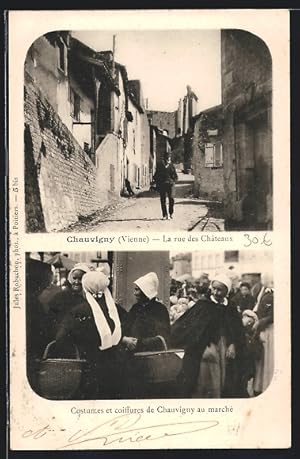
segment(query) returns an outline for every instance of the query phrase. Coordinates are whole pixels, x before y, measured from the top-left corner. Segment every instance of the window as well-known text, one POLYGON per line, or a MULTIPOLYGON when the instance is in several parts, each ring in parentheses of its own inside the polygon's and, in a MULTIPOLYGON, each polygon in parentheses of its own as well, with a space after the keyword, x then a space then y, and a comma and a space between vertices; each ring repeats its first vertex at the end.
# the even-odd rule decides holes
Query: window
POLYGON ((80 121, 80 97, 71 87, 70 90, 70 103, 71 115, 75 120, 80 121))
POLYGON ((222 167, 223 165, 223 159, 222 144, 220 143, 216 143, 214 146, 214 167, 222 167))
POLYGON ((63 40, 59 39, 57 43, 58 57, 58 67, 66 76, 67 72, 67 48, 63 40))
POLYGON ((234 262, 238 262, 239 260, 239 251, 225 251, 225 263, 234 262))
POLYGON ((215 168, 219 168, 223 167, 223 157, 222 144, 219 142, 213 144, 209 143, 205 144, 205 167, 215 168))

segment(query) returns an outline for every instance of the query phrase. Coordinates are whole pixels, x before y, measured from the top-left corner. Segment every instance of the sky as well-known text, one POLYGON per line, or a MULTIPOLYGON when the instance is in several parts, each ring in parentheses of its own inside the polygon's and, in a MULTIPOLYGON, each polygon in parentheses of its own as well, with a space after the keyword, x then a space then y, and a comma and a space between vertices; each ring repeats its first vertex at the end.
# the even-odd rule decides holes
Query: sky
POLYGON ((220 30, 185 30, 163 31, 116 31, 80 31, 72 32, 73 36, 92 48, 96 51, 112 50, 113 35, 116 35, 116 43, 115 60, 126 66, 129 79, 139 79, 142 85, 143 97, 148 100, 148 109, 152 110, 173 111, 177 109, 179 99, 186 95, 186 86, 190 85, 198 98, 198 112, 221 103, 221 68, 220 45, 220 30))

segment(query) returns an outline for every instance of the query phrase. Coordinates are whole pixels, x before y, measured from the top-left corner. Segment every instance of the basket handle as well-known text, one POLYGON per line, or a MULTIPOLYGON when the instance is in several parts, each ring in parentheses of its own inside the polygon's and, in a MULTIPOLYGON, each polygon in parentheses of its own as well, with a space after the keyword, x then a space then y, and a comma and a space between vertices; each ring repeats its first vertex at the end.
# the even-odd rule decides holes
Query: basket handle
MULTIPOLYGON (((55 344, 56 344, 56 340, 54 340, 49 343, 48 344, 45 349, 42 358, 42 360, 46 360, 47 359, 50 348, 55 344)), ((80 356, 78 348, 74 343, 72 343, 75 350, 75 352, 76 360, 80 360, 80 356)))
POLYGON ((155 336, 160 339, 163 346, 163 350, 166 351, 167 349, 167 345, 165 340, 163 336, 159 335, 155 336))

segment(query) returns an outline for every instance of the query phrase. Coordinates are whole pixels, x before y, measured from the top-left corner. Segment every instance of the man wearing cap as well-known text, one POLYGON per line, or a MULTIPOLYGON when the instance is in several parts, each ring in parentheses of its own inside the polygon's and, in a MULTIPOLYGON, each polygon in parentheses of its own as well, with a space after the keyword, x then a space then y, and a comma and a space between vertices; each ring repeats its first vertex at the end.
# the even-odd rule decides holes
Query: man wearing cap
POLYGON ((162 349, 162 341, 161 336, 167 343, 169 339, 170 329, 169 315, 166 307, 157 299, 159 282, 156 273, 151 272, 139 278, 134 283, 134 294, 137 301, 132 307, 128 314, 128 319, 122 342, 125 347, 130 351, 138 352, 143 351, 153 351, 162 349))
POLYGON ((240 397, 238 364, 241 357, 244 344, 244 332, 241 319, 236 309, 229 305, 227 297, 231 289, 231 280, 225 275, 221 274, 215 277, 211 285, 211 293, 210 298, 200 300, 173 324, 171 331, 171 344, 175 347, 183 347, 185 351, 182 370, 178 379, 179 391, 182 396, 201 398, 240 397))

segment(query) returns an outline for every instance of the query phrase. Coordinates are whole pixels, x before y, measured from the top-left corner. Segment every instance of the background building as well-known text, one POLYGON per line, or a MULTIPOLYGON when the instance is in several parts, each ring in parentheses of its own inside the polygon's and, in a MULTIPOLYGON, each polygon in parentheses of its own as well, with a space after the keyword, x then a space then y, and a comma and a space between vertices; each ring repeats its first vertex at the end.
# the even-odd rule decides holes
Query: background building
POLYGON ((251 250, 238 250, 234 251, 203 251, 192 252, 192 274, 194 278, 198 278, 204 272, 209 274, 210 280, 216 274, 225 272, 229 277, 239 277, 239 279, 249 282, 253 284, 259 280, 262 273, 267 273, 272 275, 273 271, 273 259, 272 252, 268 250, 263 251, 251 250))
POLYGON ((192 273, 192 254, 190 253, 180 253, 173 256, 171 256, 171 269, 170 274, 173 279, 177 279, 186 274, 187 275, 191 275, 192 273))

